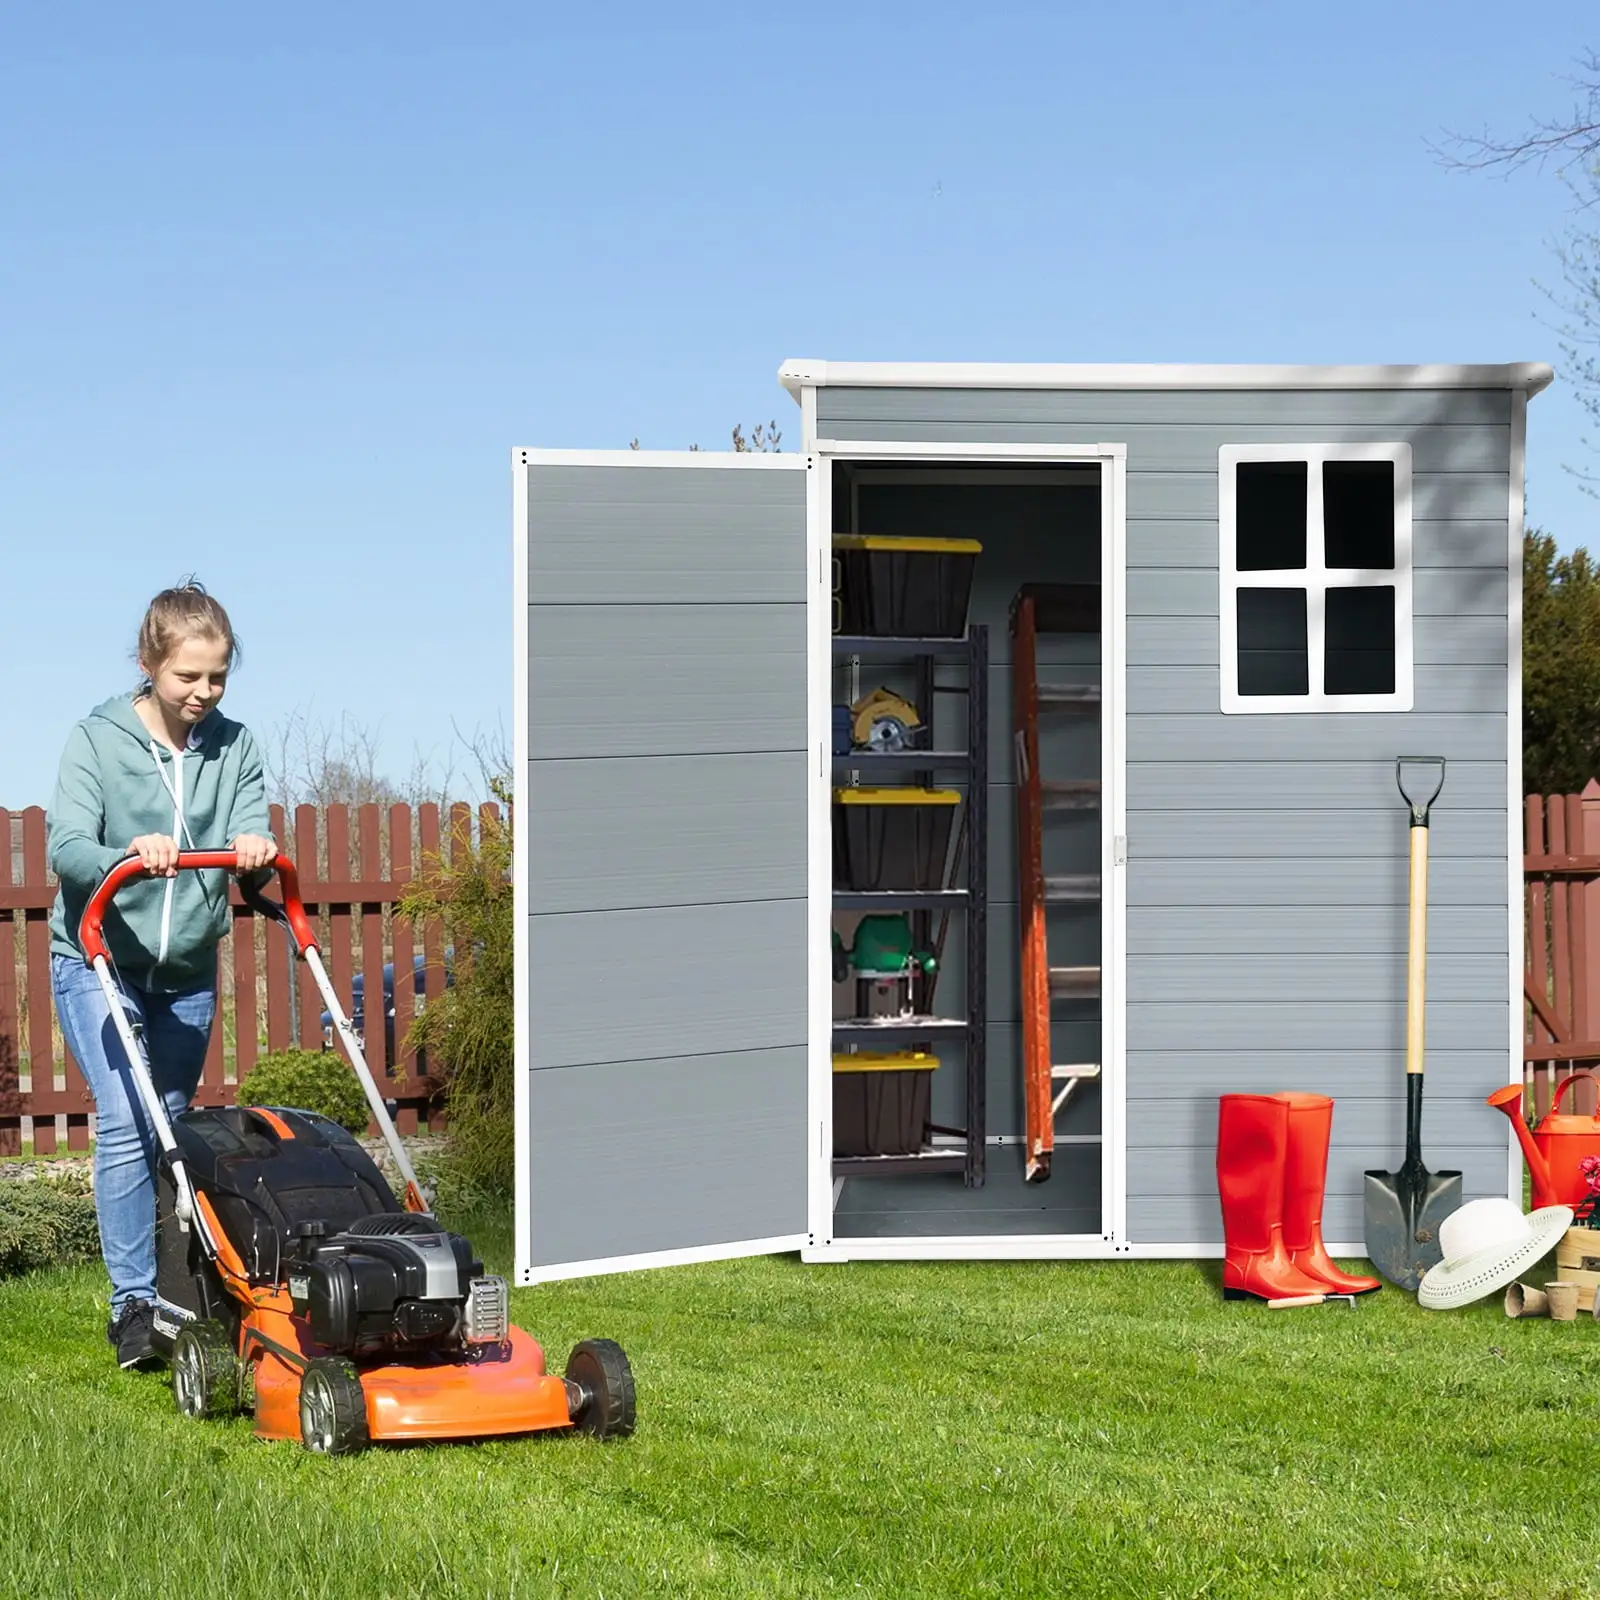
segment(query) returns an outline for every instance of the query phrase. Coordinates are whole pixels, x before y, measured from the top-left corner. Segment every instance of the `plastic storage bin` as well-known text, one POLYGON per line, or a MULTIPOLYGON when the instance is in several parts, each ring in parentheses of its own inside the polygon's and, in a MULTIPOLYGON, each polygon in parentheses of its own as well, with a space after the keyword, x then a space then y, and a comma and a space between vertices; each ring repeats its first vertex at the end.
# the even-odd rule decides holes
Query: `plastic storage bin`
POLYGON ((834 633, 850 635, 931 638, 961 638, 965 634, 975 563, 982 547, 978 540, 919 538, 838 534, 833 536, 834 633))
POLYGON ((860 891, 942 889, 944 869, 959 792, 951 790, 934 790, 904 786, 885 788, 835 788, 832 812, 833 840, 833 888, 860 891))
POLYGON ((922 1150, 929 1116, 932 1072, 940 1065, 937 1057, 925 1052, 864 1052, 833 1055, 833 1152, 834 1156, 911 1154, 922 1150))

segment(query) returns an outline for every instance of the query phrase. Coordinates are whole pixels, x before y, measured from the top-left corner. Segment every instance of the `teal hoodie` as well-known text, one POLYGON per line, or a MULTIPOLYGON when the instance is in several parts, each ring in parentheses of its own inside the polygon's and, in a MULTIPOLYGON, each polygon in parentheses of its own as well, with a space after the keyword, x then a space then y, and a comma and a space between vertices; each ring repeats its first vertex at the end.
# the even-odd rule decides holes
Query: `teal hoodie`
MULTIPOLYGON (((181 757, 150 735, 134 709, 132 691, 107 699, 71 730, 61 759, 56 789, 48 814, 49 863, 61 883, 50 918, 51 951, 84 960, 77 932, 90 895, 135 837, 155 833, 175 838, 182 850, 227 849, 240 834, 268 835, 269 819, 262 760, 249 730, 213 709, 193 730, 181 757)), ((229 928, 227 873, 220 869, 181 871, 174 879, 137 877, 118 890, 106 913, 102 929, 117 973, 146 990, 173 993, 214 975, 215 947, 229 928)))

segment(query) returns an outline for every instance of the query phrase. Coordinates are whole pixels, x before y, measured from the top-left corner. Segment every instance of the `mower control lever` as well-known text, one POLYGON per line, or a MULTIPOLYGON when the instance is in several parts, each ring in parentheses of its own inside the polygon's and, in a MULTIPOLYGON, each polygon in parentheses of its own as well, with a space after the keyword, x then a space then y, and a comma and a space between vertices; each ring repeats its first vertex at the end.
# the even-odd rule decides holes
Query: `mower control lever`
MULTIPOLYGON (((241 886, 241 893, 255 910, 287 922, 300 955, 317 948, 316 937, 299 892, 297 871, 291 859, 280 852, 267 870, 278 873, 284 901, 281 908, 261 897, 257 888, 241 886)), ((112 867, 92 894, 81 920, 79 938, 87 962, 92 965, 97 955, 110 958, 102 933, 105 912, 118 890, 135 878, 149 875, 137 856, 129 856, 112 867)), ((177 870, 218 869, 237 871, 237 852, 230 850, 180 851, 176 863, 177 870)))

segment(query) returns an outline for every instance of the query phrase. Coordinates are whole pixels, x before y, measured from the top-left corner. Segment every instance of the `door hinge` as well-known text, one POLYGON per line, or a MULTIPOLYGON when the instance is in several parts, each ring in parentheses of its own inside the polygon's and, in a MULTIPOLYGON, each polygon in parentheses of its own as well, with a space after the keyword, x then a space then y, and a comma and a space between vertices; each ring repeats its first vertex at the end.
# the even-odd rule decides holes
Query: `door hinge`
POLYGON ((1125 865, 1127 861, 1127 835, 1114 835, 1114 865, 1125 865))

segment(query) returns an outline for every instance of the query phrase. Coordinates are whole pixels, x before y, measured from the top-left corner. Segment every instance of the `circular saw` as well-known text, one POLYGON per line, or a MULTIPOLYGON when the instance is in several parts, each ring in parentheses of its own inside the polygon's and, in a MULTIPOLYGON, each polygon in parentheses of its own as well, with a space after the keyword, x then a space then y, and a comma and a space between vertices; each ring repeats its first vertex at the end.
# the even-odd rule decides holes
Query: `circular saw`
POLYGON ((852 739, 856 747, 876 753, 889 753, 913 748, 916 733, 923 725, 914 705, 881 686, 852 704, 852 739))

